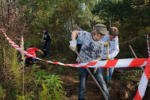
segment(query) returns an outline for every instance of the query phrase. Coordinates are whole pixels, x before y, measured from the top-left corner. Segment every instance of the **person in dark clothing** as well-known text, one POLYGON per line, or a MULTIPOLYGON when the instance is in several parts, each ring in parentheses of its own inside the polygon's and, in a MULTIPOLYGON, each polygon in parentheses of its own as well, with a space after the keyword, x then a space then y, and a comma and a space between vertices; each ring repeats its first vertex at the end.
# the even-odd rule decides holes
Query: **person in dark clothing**
POLYGON ((44 57, 45 57, 49 54, 49 50, 51 41, 51 39, 50 35, 48 31, 44 29, 43 32, 42 42, 44 39, 45 43, 43 49, 44 53, 44 57))

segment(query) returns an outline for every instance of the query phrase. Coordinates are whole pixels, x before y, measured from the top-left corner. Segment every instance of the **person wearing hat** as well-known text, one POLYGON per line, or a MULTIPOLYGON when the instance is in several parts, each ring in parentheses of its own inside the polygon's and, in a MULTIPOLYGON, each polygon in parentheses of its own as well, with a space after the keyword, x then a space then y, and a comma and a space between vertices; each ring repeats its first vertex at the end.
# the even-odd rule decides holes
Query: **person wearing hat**
MULTIPOLYGON (((77 42, 76 38, 78 37, 83 43, 81 49, 79 53, 83 60, 82 62, 79 58, 78 56, 76 60, 79 63, 83 63, 98 60, 96 61, 100 61, 103 54, 104 43, 101 40, 107 32, 107 29, 105 25, 101 24, 98 24, 94 26, 94 28, 91 33, 86 31, 76 31, 76 30, 72 32, 72 40, 70 42, 70 46, 69 46, 72 51, 76 51, 77 42)), ((87 83, 88 71, 84 68, 79 68, 79 81, 80 79, 79 88, 78 100, 85 100, 86 84, 87 83)), ((92 73, 95 77, 98 82, 104 91, 104 92, 106 95, 108 100, 110 100, 110 96, 105 82, 103 78, 102 72, 101 68, 98 68, 95 74, 93 68, 89 68, 92 73)))
MULTIPOLYGON (((109 33, 102 38, 102 41, 105 42, 104 47, 103 51, 104 50, 103 54, 102 59, 106 60, 107 59, 113 59, 118 55, 119 51, 119 47, 118 34, 118 28, 116 27, 110 27, 109 32, 109 33), (107 48, 109 45, 109 53, 107 56, 107 48)), ((114 70, 114 68, 109 68, 109 70, 108 83, 110 81, 114 70)))

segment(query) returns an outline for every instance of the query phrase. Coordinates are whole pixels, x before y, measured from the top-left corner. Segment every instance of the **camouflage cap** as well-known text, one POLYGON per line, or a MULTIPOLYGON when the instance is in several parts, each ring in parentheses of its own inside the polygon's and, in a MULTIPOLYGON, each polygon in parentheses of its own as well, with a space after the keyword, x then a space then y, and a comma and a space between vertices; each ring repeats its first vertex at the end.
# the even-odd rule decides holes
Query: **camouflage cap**
POLYGON ((94 30, 96 30, 100 33, 104 35, 106 35, 108 33, 107 28, 104 24, 97 24, 94 26, 94 30))

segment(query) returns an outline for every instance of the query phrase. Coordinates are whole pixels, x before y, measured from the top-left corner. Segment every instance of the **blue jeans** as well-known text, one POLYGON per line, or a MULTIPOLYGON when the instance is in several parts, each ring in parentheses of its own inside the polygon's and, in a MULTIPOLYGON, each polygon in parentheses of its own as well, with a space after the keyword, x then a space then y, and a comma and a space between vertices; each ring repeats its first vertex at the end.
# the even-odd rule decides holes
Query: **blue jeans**
POLYGON ((49 54, 49 50, 50 42, 52 41, 48 40, 50 41, 46 41, 44 47, 44 56, 47 56, 49 54))
MULTIPOLYGON (((114 68, 109 68, 109 71, 108 82, 111 80, 114 70, 114 68)), ((102 68, 102 72, 104 79, 108 80, 107 79, 107 76, 104 75, 104 68, 102 68)))
MULTIPOLYGON (((114 70, 114 68, 109 68, 109 71, 108 82, 111 80, 114 70)), ((104 79, 108 80, 107 79, 107 76, 104 75, 104 68, 101 68, 104 79)), ((107 59, 103 59, 101 60, 105 60, 107 59)))
MULTIPOLYGON (((78 95, 78 100, 85 100, 86 85, 87 83, 88 74, 89 74, 87 70, 85 69, 87 68, 80 68, 79 71, 79 77, 80 81, 79 86, 79 95, 78 93, 79 97, 78 95)), ((94 75, 93 71, 94 73, 94 69, 93 68, 89 68, 92 73, 95 77, 98 82, 104 91, 104 92, 106 95, 108 99, 109 100, 110 100, 110 96, 105 82, 103 78, 102 71, 99 67, 94 75)))
MULTIPOLYGON (((111 80, 114 70, 114 68, 109 68, 109 71, 108 82, 111 80)), ((103 77, 104 77, 104 80, 107 80, 107 76, 104 75, 104 68, 101 68, 103 77)))
POLYGON ((114 72, 114 68, 109 68, 109 82, 111 80, 113 72, 114 72))

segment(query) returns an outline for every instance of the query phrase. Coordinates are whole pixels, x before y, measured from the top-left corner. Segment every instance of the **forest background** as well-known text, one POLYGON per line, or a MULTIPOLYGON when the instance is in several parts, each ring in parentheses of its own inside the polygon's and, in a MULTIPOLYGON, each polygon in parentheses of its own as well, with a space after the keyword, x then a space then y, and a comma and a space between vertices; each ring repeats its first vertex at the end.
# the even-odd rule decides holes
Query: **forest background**
MULTIPOLYGON (((49 31, 52 38, 50 49, 50 53, 49 57, 43 59, 49 59, 53 61, 58 61, 66 63, 75 63, 75 55, 69 48, 69 44, 71 31, 75 29, 77 26, 82 29, 90 32, 95 24, 99 23, 103 23, 109 27, 114 26, 118 27, 119 31, 119 40, 120 52, 117 58, 133 58, 134 56, 130 50, 128 45, 132 45, 135 52, 139 58, 144 58, 148 57, 147 55, 146 34, 150 33, 150 0, 0 0, 0 27, 5 27, 9 37, 16 43, 20 46, 21 38, 23 35, 25 44, 24 46, 25 50, 32 45, 38 48, 42 49, 44 44, 40 42, 42 35, 42 31, 45 27, 49 31)), ((76 68, 65 67, 39 62, 31 67, 24 70, 21 69, 22 63, 21 57, 20 53, 10 46, 7 41, 1 32, 0 37, 0 99, 5 100, 62 100, 62 98, 65 100, 70 100, 64 98, 69 98, 67 88, 70 86, 66 85, 65 80, 67 80, 62 77, 64 74, 66 78, 68 72, 78 81, 78 73, 76 68), (22 78, 24 72, 24 81, 22 78)), ((128 72, 122 71, 127 75, 123 76, 118 76, 117 80, 122 80, 139 82, 142 71, 138 69, 136 70, 132 70, 132 75, 128 76, 128 72)), ((133 90, 131 94, 125 98, 124 94, 119 98, 121 99, 130 100, 137 90, 133 90)), ((38 57, 42 57, 39 53, 38 57)), ((137 85, 134 86, 137 87, 137 85)))

